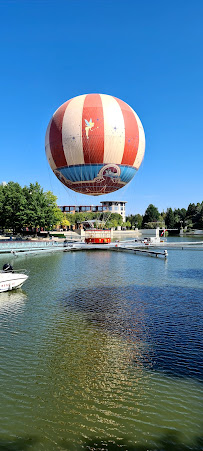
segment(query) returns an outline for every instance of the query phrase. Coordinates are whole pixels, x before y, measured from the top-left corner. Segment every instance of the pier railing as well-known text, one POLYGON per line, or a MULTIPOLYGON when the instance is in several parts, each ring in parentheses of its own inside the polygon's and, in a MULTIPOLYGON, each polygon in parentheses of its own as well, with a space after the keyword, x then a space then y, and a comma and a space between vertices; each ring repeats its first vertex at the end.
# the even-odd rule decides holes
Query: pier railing
POLYGON ((49 240, 51 241, 14 241, 0 242, 0 253, 4 253, 14 251, 22 251, 38 249, 43 249, 55 247, 59 247, 63 246, 63 242, 55 241, 49 240))

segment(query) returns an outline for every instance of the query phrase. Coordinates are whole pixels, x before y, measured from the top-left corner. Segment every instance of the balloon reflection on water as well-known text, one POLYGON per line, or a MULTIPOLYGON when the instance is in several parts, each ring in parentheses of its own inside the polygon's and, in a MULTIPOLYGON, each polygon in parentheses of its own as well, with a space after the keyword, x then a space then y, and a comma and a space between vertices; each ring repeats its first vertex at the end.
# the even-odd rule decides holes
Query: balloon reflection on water
POLYGON ((148 345, 141 340, 141 335, 142 323, 144 316, 144 312, 137 312, 135 316, 136 320, 130 323, 129 319, 130 313, 128 310, 123 294, 111 287, 97 287, 97 289, 81 290, 73 290, 66 299, 61 300, 61 306, 66 312, 66 317, 60 315, 60 319, 57 323, 57 330, 53 331, 54 336, 64 336, 61 344, 57 349, 57 355, 55 347, 46 351, 51 357, 49 364, 50 368, 54 368, 54 374, 57 367, 57 385, 59 381, 58 376, 65 371, 72 388, 77 382, 77 391, 80 384, 84 395, 96 391, 100 397, 102 391, 112 397, 111 391, 117 391, 126 384, 126 389, 128 392, 129 384, 129 371, 133 371, 135 380, 143 382, 143 377, 147 377, 146 372, 143 376, 143 362, 146 361, 148 353, 148 345), (74 340, 80 330, 80 340, 74 340))

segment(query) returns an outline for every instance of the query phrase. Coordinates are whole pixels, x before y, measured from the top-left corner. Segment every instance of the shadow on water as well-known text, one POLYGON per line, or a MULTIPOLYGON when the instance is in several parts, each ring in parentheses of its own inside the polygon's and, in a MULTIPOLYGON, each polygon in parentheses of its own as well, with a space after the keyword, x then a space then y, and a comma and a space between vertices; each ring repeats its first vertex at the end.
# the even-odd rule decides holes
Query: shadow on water
POLYGON ((198 280, 203 280, 203 269, 197 268, 199 269, 185 269, 172 271, 173 275, 173 277, 184 278, 198 280))
MULTIPOLYGON (((203 381, 203 370, 202 339, 203 325, 201 313, 202 309, 202 290, 197 289, 172 286, 162 287, 137 286, 133 285, 124 287, 100 287, 85 289, 76 289, 70 292, 61 302, 67 313, 71 310, 82 312, 83 318, 93 326, 132 342, 143 345, 141 358, 143 366, 152 370, 162 371, 168 375, 179 377, 191 377, 203 381)), ((133 364, 139 363, 134 360, 133 364)))
POLYGON ((157 444, 152 446, 139 444, 129 444, 125 441, 112 438, 107 438, 99 439, 95 437, 90 440, 87 440, 81 444, 77 445, 65 440, 59 443, 55 443, 54 447, 49 448, 49 444, 47 448, 46 447, 46 443, 34 437, 19 438, 15 440, 4 440, 0 438, 0 451, 27 451, 28 449, 49 449, 73 451, 77 451, 88 450, 93 451, 97 450, 104 451, 114 451, 119 449, 125 451, 202 451, 203 447, 203 437, 197 437, 194 442, 187 445, 182 444, 178 434, 179 433, 172 432, 166 434, 160 438, 157 444))
POLYGON ((14 440, 12 439, 9 440, 3 439, 0 437, 0 451, 26 451, 36 445, 39 441, 36 437, 28 437, 18 438, 14 440))

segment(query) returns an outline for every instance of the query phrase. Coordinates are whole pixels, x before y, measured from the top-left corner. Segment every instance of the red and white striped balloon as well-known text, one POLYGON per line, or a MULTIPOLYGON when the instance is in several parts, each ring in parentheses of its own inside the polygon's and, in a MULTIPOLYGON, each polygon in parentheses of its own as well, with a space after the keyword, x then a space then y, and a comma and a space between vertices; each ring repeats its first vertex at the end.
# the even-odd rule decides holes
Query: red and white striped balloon
POLYGON ((47 129, 45 144, 47 158, 52 169, 58 178, 68 187, 80 193, 95 195, 109 193, 122 187, 132 179, 143 160, 145 148, 145 140, 144 131, 140 119, 131 107, 120 99, 104 94, 88 94, 79 96, 69 100, 59 107, 52 117, 47 129))

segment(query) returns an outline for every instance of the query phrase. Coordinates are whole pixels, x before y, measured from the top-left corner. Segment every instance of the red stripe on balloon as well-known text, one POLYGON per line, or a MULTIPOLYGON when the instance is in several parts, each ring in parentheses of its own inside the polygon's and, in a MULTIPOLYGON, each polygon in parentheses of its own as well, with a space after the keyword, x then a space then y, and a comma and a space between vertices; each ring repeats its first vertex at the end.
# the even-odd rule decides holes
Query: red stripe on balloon
POLYGON ((66 109, 68 105, 71 101, 73 99, 70 99, 70 100, 64 103, 55 113, 52 120, 50 128, 49 139, 50 148, 52 156, 57 168, 67 166, 67 162, 65 156, 63 148, 62 137, 62 125, 65 112, 66 109))
POLYGON ((124 120, 125 132, 125 144, 123 156, 121 163, 121 164, 132 165, 133 165, 137 154, 139 143, 139 131, 137 121, 135 116, 130 106, 121 100, 117 98, 114 99, 118 102, 118 103, 122 111, 123 116, 124 120))
POLYGON ((85 164, 96 164, 103 163, 104 153, 104 120, 102 103, 101 98, 99 94, 90 94, 86 96, 84 103, 82 115, 82 137, 84 158, 85 164), (92 120, 92 123, 89 121, 92 120))

